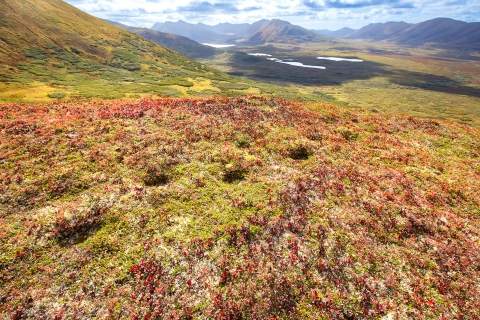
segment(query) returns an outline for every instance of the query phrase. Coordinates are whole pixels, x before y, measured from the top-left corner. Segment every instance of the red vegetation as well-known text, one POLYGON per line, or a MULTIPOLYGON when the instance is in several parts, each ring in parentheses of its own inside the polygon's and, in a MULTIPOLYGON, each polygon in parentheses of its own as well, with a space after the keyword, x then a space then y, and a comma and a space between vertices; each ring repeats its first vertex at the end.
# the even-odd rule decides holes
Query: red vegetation
POLYGON ((225 99, 174 99, 66 104, 58 102, 46 106, 12 105, 0 106, 0 234, 2 255, 0 262, 0 314, 10 319, 80 317, 151 319, 173 318, 258 319, 377 319, 388 315, 395 319, 476 319, 480 308, 480 132, 472 128, 435 121, 341 109, 326 104, 303 106, 292 102, 256 97, 225 99), (189 212, 174 210, 189 203, 194 207, 192 216, 205 233, 188 238, 195 230, 179 228, 189 212), (220 206, 231 219, 227 222, 208 214, 220 206), (99 197, 86 205, 80 205, 85 194, 99 197), (42 212, 54 212, 52 222, 42 221, 42 212), (178 237, 165 235, 173 223, 178 237), (215 189, 227 190, 219 195, 215 189))

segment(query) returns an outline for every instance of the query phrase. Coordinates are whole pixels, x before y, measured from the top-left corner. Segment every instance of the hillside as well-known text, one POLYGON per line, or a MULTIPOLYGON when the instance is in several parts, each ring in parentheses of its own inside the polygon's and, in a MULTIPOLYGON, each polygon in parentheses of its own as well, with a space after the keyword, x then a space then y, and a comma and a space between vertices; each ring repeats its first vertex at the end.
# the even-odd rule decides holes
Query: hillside
POLYGON ((480 50, 480 23, 468 23, 445 18, 438 18, 413 25, 396 36, 392 39, 397 43, 411 45, 421 45, 429 43, 446 44, 454 44, 463 47, 472 47, 480 50))
MULTIPOLYGON (((229 81, 230 77, 187 58, 173 51, 157 45, 91 16, 59 0, 47 1, 20 1, 0 1, 0 35, 1 41, 0 62, 0 101, 48 101, 54 99, 115 98, 150 95, 181 96, 188 90, 195 91, 195 84, 210 79, 229 81)), ((205 89, 205 84, 199 87, 205 89)))
POLYGON ((379 41, 391 39, 393 37, 397 36, 397 35, 412 25, 404 22, 388 22, 386 23, 376 23, 370 24, 352 33, 349 34, 344 38, 349 39, 365 39, 373 41, 379 41))
POLYGON ((431 45, 448 48, 454 45, 458 49, 465 49, 476 50, 480 49, 480 22, 469 23, 446 18, 438 18, 415 24, 408 24, 404 22, 396 22, 378 23, 370 24, 358 30, 343 37, 346 39, 364 39, 372 41, 385 41, 392 42, 396 44, 414 46, 431 45))
POLYGON ((165 33, 146 28, 139 28, 127 26, 123 24, 108 20, 104 20, 107 22, 122 29, 133 33, 143 38, 173 50, 181 54, 191 58, 199 58, 214 55, 217 50, 212 47, 203 45, 186 37, 170 33, 165 33))
POLYGON ((475 50, 480 50, 480 21, 475 23, 470 23, 466 26, 461 27, 461 29, 457 30, 455 33, 456 38, 451 38, 453 39, 449 42, 455 45, 461 45, 468 46, 468 43, 472 44, 472 48, 477 49, 475 50))
MULTIPOLYGON (((87 14, 60 0, 19 1, 0 1, 0 103, 47 102, 60 99, 69 100, 157 97, 214 96, 236 96, 250 94, 265 94, 288 98, 317 100, 319 99, 300 92, 298 88, 286 88, 233 77, 183 56, 176 52, 156 44, 87 14)), ((173 37, 171 42, 193 55, 204 50, 208 53, 212 49, 199 46, 183 38, 173 37)), ((160 40, 168 42, 162 35, 144 30, 136 30, 142 35, 153 40, 160 40)))
POLYGON ((108 50, 98 45, 94 46, 95 42, 101 39, 105 41, 119 41, 125 33, 77 9, 62 1, 57 0, 49 1, 44 0, 36 1, 10 1, 0 1, 0 62, 16 66, 19 62, 27 60, 28 56, 25 56, 24 51, 29 48, 42 48, 47 46, 63 48, 68 47, 74 47, 89 58, 99 62, 109 57, 108 50), (91 39, 90 34, 96 35, 98 39, 91 39))
POLYGON ((480 132, 473 128, 452 123, 340 108, 326 104, 302 104, 253 96, 227 99, 179 99, 66 103, 42 105, 2 105, 0 109, 0 318, 9 319, 113 318, 118 319, 270 319, 275 318, 294 319, 476 319, 479 310, 480 226, 480 132))
POLYGON ((276 43, 293 43, 316 42, 327 42, 325 41, 333 42, 332 39, 315 33, 299 26, 293 25, 290 22, 274 19, 266 23, 252 35, 250 37, 246 42, 250 44, 264 44, 269 42, 276 43))

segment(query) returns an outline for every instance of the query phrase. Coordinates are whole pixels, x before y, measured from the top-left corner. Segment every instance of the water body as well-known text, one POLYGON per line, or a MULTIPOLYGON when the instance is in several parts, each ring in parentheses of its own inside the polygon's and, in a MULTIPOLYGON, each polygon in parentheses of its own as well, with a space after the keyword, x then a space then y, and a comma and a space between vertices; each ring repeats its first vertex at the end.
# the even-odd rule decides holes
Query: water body
POLYGON ((216 48, 222 48, 233 47, 236 45, 220 44, 216 44, 202 43, 203 45, 210 46, 216 48))
POLYGON ((335 57, 317 57, 317 59, 327 60, 336 61, 340 61, 357 62, 363 62, 363 60, 361 59, 351 59, 335 57))
POLYGON ((248 55, 255 56, 266 56, 271 57, 271 55, 262 53, 248 53, 248 55))
MULTIPOLYGON (((304 65, 303 63, 290 61, 285 61, 275 58, 267 58, 268 60, 273 61, 278 63, 287 64, 289 65, 301 67, 308 68, 322 69, 326 69, 326 68, 322 66, 304 65)), ((289 59, 287 60, 291 60, 293 59, 289 59)))

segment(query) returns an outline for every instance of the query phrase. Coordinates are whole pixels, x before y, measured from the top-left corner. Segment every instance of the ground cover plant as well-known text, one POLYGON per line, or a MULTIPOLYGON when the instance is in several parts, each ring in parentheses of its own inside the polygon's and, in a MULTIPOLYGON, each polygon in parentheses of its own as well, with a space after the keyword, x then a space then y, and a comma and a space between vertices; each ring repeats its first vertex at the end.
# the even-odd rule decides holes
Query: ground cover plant
POLYGON ((42 105, 0 105, 0 318, 15 319, 109 318, 116 319, 412 319, 478 319, 480 307, 480 130, 454 123, 342 108, 324 103, 301 103, 255 96, 233 98, 209 98, 59 102, 42 105))

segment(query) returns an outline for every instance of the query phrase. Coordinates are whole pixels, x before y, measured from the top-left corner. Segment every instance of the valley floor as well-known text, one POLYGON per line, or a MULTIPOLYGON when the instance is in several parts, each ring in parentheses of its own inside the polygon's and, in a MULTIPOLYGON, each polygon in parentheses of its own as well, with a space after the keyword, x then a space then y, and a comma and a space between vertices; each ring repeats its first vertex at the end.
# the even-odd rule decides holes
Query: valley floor
POLYGON ((480 128, 480 57, 478 53, 426 48, 411 48, 382 43, 373 43, 358 41, 346 41, 335 45, 315 44, 298 44, 294 45, 278 44, 250 47, 236 47, 234 51, 226 51, 213 57, 206 58, 199 60, 206 64, 232 74, 274 84, 286 84, 296 86, 306 94, 339 104, 386 112, 407 114, 419 117, 453 120, 480 128), (303 68, 276 63, 266 60, 271 57, 285 60, 292 59, 305 65, 324 66, 325 70, 303 68), (318 56, 363 59, 362 64, 343 61, 318 60, 318 56), (267 54, 270 56, 256 56, 248 55, 257 53, 267 54))

